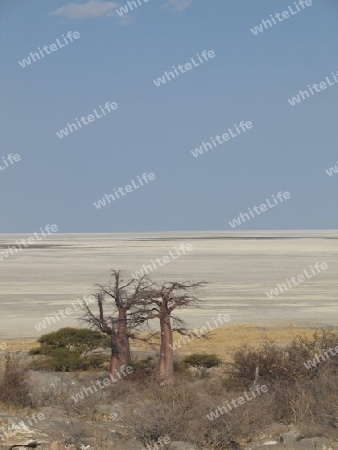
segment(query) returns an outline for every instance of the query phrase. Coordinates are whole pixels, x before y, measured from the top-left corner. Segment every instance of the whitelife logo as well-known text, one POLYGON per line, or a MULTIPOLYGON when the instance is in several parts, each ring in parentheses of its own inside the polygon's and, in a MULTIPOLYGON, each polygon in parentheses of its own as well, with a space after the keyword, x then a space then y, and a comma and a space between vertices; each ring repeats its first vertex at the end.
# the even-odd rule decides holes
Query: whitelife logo
POLYGON ((222 406, 218 406, 218 408, 205 416, 211 421, 220 417, 219 413, 223 414, 232 411, 230 404, 231 403, 233 407, 237 408, 242 405, 243 405, 247 402, 245 401, 250 401, 256 398, 257 393, 259 397, 262 393, 267 393, 269 388, 265 385, 258 385, 251 389, 250 391, 252 395, 252 397, 248 396, 246 391, 244 391, 244 396, 246 397, 240 397, 236 399, 238 400, 232 399, 229 404, 229 402, 226 402, 226 405, 222 406), (237 400, 238 404, 236 402, 237 400))
POLYGON ((216 320, 214 317, 212 319, 216 327, 212 327, 208 320, 206 323, 207 327, 203 326, 199 329, 196 328, 187 335, 181 335, 181 337, 173 343, 173 345, 170 344, 171 349, 175 351, 183 345, 197 337, 197 338, 201 338, 202 336, 210 331, 214 330, 225 323, 230 321, 231 317, 227 314, 219 314, 216 320))
POLYGON ((2 351, 6 351, 8 347, 7 344, 8 343, 3 342, 1 343, 0 344, 0 350, 2 351))
MULTIPOLYGON (((22 434, 28 434, 33 432, 29 429, 24 421, 23 420, 18 423, 18 424, 14 425, 13 422, 11 429, 7 431, 4 430, 4 427, 0 427, 2 428, 1 432, 4 434, 0 434, 0 440, 3 440, 15 437, 19 433, 22 437, 22 434)), ((33 413, 30 419, 27 419, 28 424, 32 427, 39 423, 37 422, 45 419, 45 417, 43 413, 33 413)), ((14 447, 16 447, 15 444, 14 447)))
MULTIPOLYGON (((142 185, 143 187, 143 183, 139 176, 137 176, 138 182, 139 180, 140 185, 135 184, 134 180, 131 180, 131 184, 126 185, 124 188, 120 187, 117 189, 119 193, 123 196, 127 195, 127 193, 131 193, 134 190, 139 189, 142 185)), ((93 203, 96 208, 99 209, 107 205, 106 200, 106 198, 109 204, 110 204, 112 199, 114 202, 115 200, 114 193, 115 195, 118 200, 120 198, 118 193, 117 193, 115 187, 114 190, 113 188, 114 194, 105 194, 105 197, 104 197, 96 202, 93 203)), ((154 173, 145 173, 141 176, 143 180, 147 185, 149 181, 152 181, 156 178, 154 173)))
MULTIPOLYGON (((79 128, 83 128, 80 122, 81 121, 84 125, 87 125, 92 122, 96 120, 93 114, 89 114, 87 117, 81 116, 80 120, 77 118, 74 119, 77 121, 78 127, 77 127, 75 123, 69 124, 71 123, 68 123, 66 128, 62 129, 58 132, 56 132, 57 136, 61 139, 65 136, 68 136, 68 128, 70 132, 77 131, 79 126, 79 128), (72 130, 74 126, 75 130, 72 130), (88 120, 88 122, 85 121, 88 120)), ((106 115, 106 113, 103 108, 104 108, 109 112, 110 114, 111 110, 115 110, 119 108, 118 107, 117 103, 113 102, 106 102, 104 106, 105 107, 100 106, 101 111, 103 115, 99 115, 95 108, 93 111, 95 114, 96 118, 100 118, 106 115)))
MULTIPOLYGON (((301 274, 297 276, 298 284, 295 277, 291 277, 290 280, 292 281, 294 286, 297 286, 301 283, 305 281, 305 279, 309 279, 315 276, 321 272, 320 268, 324 271, 328 269, 328 265, 324 262, 323 263, 315 262, 317 263, 313 266, 315 267, 310 266, 311 271, 313 275, 308 274, 307 270, 303 271, 306 277, 306 278, 302 275, 301 274), (314 268, 317 270, 317 274, 314 269, 314 268)), ((285 279, 288 285, 288 288, 285 283, 279 284, 278 283, 277 288, 273 289, 266 293, 266 294, 270 300, 271 299, 275 296, 277 296, 285 291, 287 291, 293 287, 288 279, 285 279)))
POLYGON ((8 258, 11 254, 12 256, 14 250, 16 254, 17 253, 21 250, 22 250, 22 245, 26 248, 35 243, 35 240, 39 241, 48 236, 43 232, 45 231, 50 235, 58 231, 58 227, 55 224, 50 226, 50 224, 46 225, 44 230, 40 229, 43 237, 39 238, 37 233, 35 231, 34 234, 35 238, 33 237, 29 237, 26 243, 25 239, 21 239, 20 244, 18 240, 16 242, 17 246, 13 245, 14 246, 8 246, 6 251, 0 252, 0 261, 3 261, 4 258, 8 258))
POLYGON ((4 167, 3 168, 0 163, 0 167, 0 171, 5 170, 8 166, 9 168, 9 162, 12 166, 15 162, 19 162, 21 159, 20 155, 18 154, 14 154, 16 155, 9 154, 6 159, 3 157, 2 157, 4 165, 4 167))
POLYGON ((318 364, 322 364, 320 363, 325 362, 328 360, 333 356, 337 356, 338 352, 338 347, 337 345, 334 349, 330 347, 326 351, 319 355, 315 354, 315 356, 313 360, 307 360, 309 361, 303 363, 308 370, 312 368, 316 368, 318 364), (329 357, 328 352, 330 352, 331 356, 330 355, 329 357))
POLYGON ((291 6, 288 7, 288 11, 284 11, 281 13, 277 13, 273 17, 270 13, 270 19, 266 20, 262 20, 260 25, 256 26, 250 31, 255 35, 259 34, 257 33, 261 33, 265 30, 263 28, 268 29, 268 24, 270 28, 286 19, 290 17, 290 13, 292 16, 300 12, 310 6, 312 6, 312 0, 300 0, 298 4, 295 1, 294 4, 295 6, 297 11, 294 11, 291 6), (278 21, 277 23, 274 18, 274 17, 279 20, 278 21), (300 5, 302 8, 301 10, 299 7, 300 5))
POLYGON ((334 175, 332 174, 337 174, 338 172, 338 160, 337 163, 335 166, 331 167, 327 170, 326 169, 326 173, 330 176, 334 175))
MULTIPOLYGON (((139 271, 135 271, 131 276, 135 279, 139 279, 140 278, 146 274, 148 275, 148 269, 151 272, 161 266, 161 267, 170 262, 173 260, 177 259, 178 257, 182 256, 179 250, 175 246, 176 254, 176 255, 171 252, 173 251, 169 251, 169 256, 165 256, 162 258, 155 258, 156 263, 152 258, 151 260, 153 267, 150 265, 143 265, 141 269, 139 271), (157 267, 156 264, 157 262, 158 266, 157 267)), ((185 250, 190 251, 194 250, 192 244, 186 244, 182 243, 179 248, 185 256, 186 252, 185 250)))
POLYGON ((171 440, 169 436, 165 436, 167 437, 160 437, 157 441, 152 443, 153 444, 146 444, 146 449, 141 449, 144 450, 164 450, 164 447, 167 448, 166 445, 169 445, 171 442, 171 440))
POLYGON ((209 142, 202 142, 201 146, 192 150, 191 149, 191 154, 196 158, 204 153, 217 147, 218 144, 222 144, 227 141, 231 138, 234 138, 241 134, 240 127, 243 132, 252 128, 253 126, 252 122, 248 121, 241 121, 238 126, 234 123, 234 127, 238 134, 234 133, 236 132, 230 128, 227 130, 230 134, 226 133, 222 134, 222 136, 216 135, 214 140, 213 136, 209 139, 212 141, 213 145, 209 142), (217 142, 216 144, 215 139, 217 142))
MULTIPOLYGON (((134 1, 127 1, 127 3, 122 7, 116 10, 116 13, 120 16, 122 16, 133 10, 134 8, 138 8, 138 6, 136 2, 134 1)), ((144 4, 139 0, 137 0, 138 4, 141 6, 144 4)), ((146 3, 150 0, 143 0, 144 3, 146 3)))
MULTIPOLYGON (((267 204, 262 203, 259 207, 259 211, 257 206, 254 206, 253 209, 256 214, 259 215, 263 212, 267 211, 267 206, 268 205, 270 210, 272 208, 279 204, 273 194, 272 196, 275 204, 269 202, 269 199, 266 199, 267 204)), ((247 220, 251 220, 249 215, 247 214, 249 213, 239 213, 241 214, 237 217, 238 218, 228 222, 232 228, 236 228, 235 227, 240 225, 246 221, 244 216, 246 216, 247 220)), ((290 196, 289 192, 280 192, 276 195, 280 202, 283 203, 283 197, 285 201, 286 199, 287 201, 290 197, 290 196)), ((255 217, 253 213, 249 207, 248 209, 251 215, 251 217, 255 217)))
POLYGON ((76 403, 81 400, 85 399, 84 393, 88 398, 89 394, 94 394, 94 392, 99 392, 95 385, 97 385, 100 389, 104 389, 105 387, 109 386, 113 383, 116 383, 117 381, 122 379, 121 373, 125 377, 133 372, 133 367, 129 366, 121 366, 119 370, 115 369, 115 374, 117 375, 117 379, 113 377, 115 376, 109 373, 107 377, 102 380, 103 381, 98 380, 94 383, 93 381, 91 382, 92 386, 85 388, 85 387, 79 392, 72 396, 71 397, 76 403))
POLYGON ((69 44, 68 40, 67 39, 68 38, 70 42, 73 42, 73 37, 75 40, 80 38, 81 37, 79 32, 74 32, 69 31, 67 34, 67 38, 63 35, 62 36, 65 43, 63 44, 58 40, 60 39, 56 39, 56 43, 58 44, 58 48, 55 44, 51 44, 48 50, 48 46, 45 45, 41 51, 41 48, 39 47, 38 46, 39 53, 35 53, 30 52, 29 56, 21 61, 18 62, 21 67, 24 68, 29 65, 32 63, 30 62, 36 62, 36 61, 41 59, 39 55, 40 52, 40 54, 43 59, 45 55, 42 50, 45 51, 46 55, 48 55, 54 52, 60 48, 64 47, 69 44))
POLYGON ((97 301, 96 297, 92 295, 85 295, 80 299, 76 299, 79 305, 77 309, 74 302, 71 303, 72 307, 73 308, 69 307, 64 310, 59 310, 58 312, 54 312, 49 316, 45 316, 44 320, 33 327, 39 332, 44 329, 46 329, 47 325, 51 325, 51 321, 54 325, 55 324, 60 321, 60 318, 65 318, 82 309, 86 305, 90 304, 97 301))
POLYGON ((197 54, 198 59, 200 62, 200 64, 195 62, 194 58, 191 58, 191 63, 192 61, 193 65, 189 62, 185 63, 185 65, 178 65, 178 69, 180 70, 180 73, 178 71, 175 66, 172 66, 174 70, 174 72, 170 71, 170 72, 165 71, 163 76, 158 78, 156 79, 158 80, 153 80, 154 84, 158 87, 162 85, 166 84, 167 80, 170 81, 175 78, 182 74, 186 73, 186 72, 191 70, 192 68, 200 66, 204 62, 201 57, 202 55, 206 62, 207 60, 208 62, 208 57, 211 59, 215 57, 215 54, 213 50, 208 51, 204 50, 201 56, 197 54), (185 70, 182 70, 184 66, 185 70), (174 74, 175 71, 176 77, 174 74))
POLYGON ((299 90, 299 94, 296 96, 292 97, 292 99, 288 99, 288 101, 292 107, 300 103, 308 98, 310 98, 310 92, 313 97, 316 93, 319 93, 329 87, 336 85, 338 82, 338 70, 336 73, 332 72, 332 78, 326 77, 326 82, 324 81, 318 83, 314 83, 312 86, 308 85, 309 92, 308 90, 301 91, 303 90, 299 90), (333 78, 334 82, 331 82, 333 78))

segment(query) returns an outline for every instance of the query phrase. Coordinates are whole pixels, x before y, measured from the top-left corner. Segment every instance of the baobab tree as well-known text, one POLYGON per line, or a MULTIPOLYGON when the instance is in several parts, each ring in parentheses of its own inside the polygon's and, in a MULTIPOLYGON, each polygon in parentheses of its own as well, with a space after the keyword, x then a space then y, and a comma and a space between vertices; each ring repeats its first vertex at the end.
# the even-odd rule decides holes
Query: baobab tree
POLYGON ((93 328, 99 330, 110 337, 111 347, 111 356, 109 372, 112 376, 124 365, 129 365, 131 360, 130 345, 129 339, 135 336, 135 329, 145 320, 139 309, 134 308, 147 294, 153 285, 150 279, 145 275, 138 280, 133 278, 124 284, 121 271, 117 270, 112 270, 109 285, 99 284, 95 285, 96 289, 97 311, 93 312, 93 308, 84 301, 85 314, 81 321, 87 323, 93 328))
POLYGON ((154 285, 147 293, 145 290, 142 300, 137 303, 136 307, 138 314, 139 321, 148 321, 155 318, 159 319, 160 331, 160 350, 159 359, 154 374, 156 379, 163 384, 168 384, 173 382, 173 332, 175 331, 186 336, 188 332, 185 322, 172 312, 178 308, 182 308, 196 305, 200 301, 197 295, 202 287, 207 283, 203 282, 166 282, 161 285, 154 285))

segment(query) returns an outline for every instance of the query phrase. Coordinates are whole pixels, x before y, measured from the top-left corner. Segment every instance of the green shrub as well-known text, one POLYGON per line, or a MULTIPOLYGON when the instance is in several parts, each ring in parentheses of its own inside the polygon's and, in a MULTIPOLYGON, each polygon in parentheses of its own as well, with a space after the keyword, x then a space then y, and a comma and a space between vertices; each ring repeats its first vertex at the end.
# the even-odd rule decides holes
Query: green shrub
POLYGON ((68 371, 84 370, 84 361, 82 357, 80 352, 70 351, 64 348, 59 348, 52 351, 53 352, 46 353, 49 357, 48 361, 50 369, 55 371, 70 372, 68 371))
POLYGON ((184 362, 187 366, 191 366, 199 369, 202 368, 208 369, 210 368, 219 366, 222 362, 218 356, 214 354, 199 354, 195 353, 197 354, 192 354, 184 358, 184 362))
POLYGON ((29 351, 29 355, 33 356, 45 354, 43 353, 43 349, 40 347, 36 347, 38 348, 34 348, 30 350, 29 351))
POLYGON ((48 369, 56 371, 67 371, 86 370, 89 368, 101 368, 108 358, 102 355, 90 355, 88 353, 101 346, 107 347, 107 338, 99 332, 88 329, 79 329, 67 327, 54 332, 49 333, 40 337, 38 341, 41 346, 30 351, 30 355, 43 355, 48 358, 43 364, 44 370, 48 369))
POLYGON ((217 367, 223 363, 218 356, 214 354, 201 354, 195 353, 197 354, 192 354, 184 358, 183 362, 186 367, 193 367, 197 369, 200 376, 203 377, 207 375, 207 369, 214 368, 212 367, 217 367))
POLYGON ((81 350, 81 352, 89 351, 103 345, 103 341, 105 340, 105 336, 99 332, 88 329, 80 329, 68 327, 67 328, 63 328, 57 331, 42 335, 38 341, 43 347, 45 346, 52 349, 61 348, 67 348, 71 350, 76 349, 81 350))

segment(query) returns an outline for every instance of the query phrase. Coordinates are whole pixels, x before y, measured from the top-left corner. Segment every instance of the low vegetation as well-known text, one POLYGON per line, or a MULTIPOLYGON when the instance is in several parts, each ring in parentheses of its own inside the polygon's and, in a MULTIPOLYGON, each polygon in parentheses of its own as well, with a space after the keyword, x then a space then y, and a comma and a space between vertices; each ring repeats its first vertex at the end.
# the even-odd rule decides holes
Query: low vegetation
POLYGON ((95 354, 94 350, 100 347, 109 347, 109 341, 99 332, 88 329, 67 328, 63 328, 57 331, 43 335, 38 341, 41 346, 33 349, 28 353, 31 355, 41 355, 45 358, 39 358, 32 364, 32 368, 54 371, 67 371, 86 370, 90 368, 102 368, 104 363, 107 362, 107 357, 101 354, 95 354))
MULTIPOLYGON (((87 396, 80 402, 74 403, 72 395, 106 374, 102 372, 72 373, 72 381, 59 373, 59 384, 46 390, 30 381, 31 376, 26 365, 9 358, 0 385, 0 401, 5 407, 27 408, 38 408, 49 406, 60 410, 71 420, 76 420, 77 428, 82 422, 84 430, 89 422, 94 428, 102 422, 99 405, 107 405, 114 410, 118 409, 116 426, 121 425, 121 439, 124 434, 134 436, 143 444, 151 443, 164 436, 169 436, 171 440, 188 441, 197 444, 202 448, 221 450, 248 442, 274 424, 297 425, 305 436, 317 435, 336 436, 338 428, 338 355, 324 359, 308 368, 303 364, 311 360, 316 363, 316 356, 338 346, 338 334, 331 331, 318 330, 310 337, 299 336, 283 346, 264 340, 259 347, 243 346, 233 352, 230 362, 224 363, 214 354, 193 354, 175 360, 174 384, 161 386, 153 382, 152 374, 156 368, 156 355, 133 362, 134 372, 128 377, 111 386, 87 396), (256 383, 268 386, 268 392, 211 420, 206 417, 211 412, 248 392, 256 383), (207 377, 200 377, 200 370, 211 372, 207 377)), ((87 443, 85 434, 81 439, 83 445, 87 443)), ((100 448, 108 448, 101 439, 100 448)), ((50 342, 43 337, 42 342, 50 342)), ((68 352, 74 348, 70 344, 68 352)))
POLYGON ((186 366, 195 368, 198 372, 201 377, 207 375, 207 369, 218 367, 222 364, 221 360, 217 355, 213 354, 207 354, 205 353, 201 354, 195 353, 185 357, 183 361, 186 366))

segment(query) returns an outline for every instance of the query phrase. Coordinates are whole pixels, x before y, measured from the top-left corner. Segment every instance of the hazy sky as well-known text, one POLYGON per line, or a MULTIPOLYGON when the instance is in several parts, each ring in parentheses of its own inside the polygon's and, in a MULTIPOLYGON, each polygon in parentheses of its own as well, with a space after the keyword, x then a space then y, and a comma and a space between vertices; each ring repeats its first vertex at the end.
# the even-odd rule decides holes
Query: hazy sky
POLYGON ((208 0, 150 0, 121 17, 114 11, 125 3, 76 0, 71 4, 64 0, 44 1, 2 0, 0 5, 1 51, 1 133, 0 170, 0 232, 34 232, 48 224, 57 224, 60 232, 125 232, 199 230, 232 230, 229 222, 248 209, 265 202, 280 191, 290 193, 290 199, 240 225, 235 229, 337 229, 337 193, 338 173, 330 176, 324 171, 337 163, 338 133, 337 126, 338 82, 293 106, 287 101, 304 89, 337 73, 338 21, 338 4, 336 0, 317 0, 297 13, 255 35, 249 29, 291 7, 297 11, 293 0, 208 0), (253 128, 195 158, 190 152, 217 135, 222 135, 241 121, 252 121, 253 128), (216 56, 159 87, 152 82, 174 66, 185 65, 204 50, 213 50, 216 56), (117 102, 117 109, 61 139, 55 133, 82 116, 86 117, 107 102, 117 102), (154 180, 99 209, 92 204, 121 186, 123 188, 145 172, 156 174, 154 180), (31 53, 62 40, 69 31, 81 33, 79 38, 24 68, 19 63, 31 53), (20 155, 21 160, 4 167, 4 161, 10 153, 20 155))

